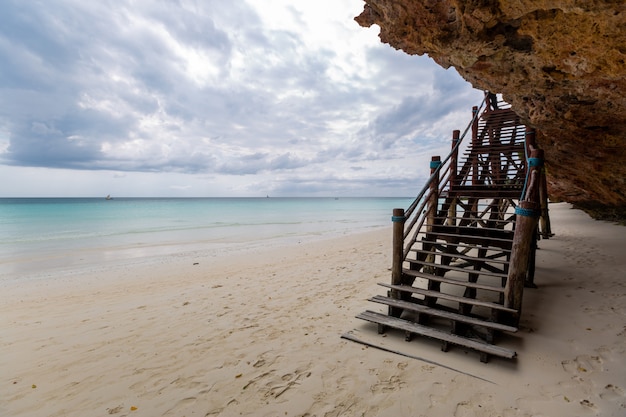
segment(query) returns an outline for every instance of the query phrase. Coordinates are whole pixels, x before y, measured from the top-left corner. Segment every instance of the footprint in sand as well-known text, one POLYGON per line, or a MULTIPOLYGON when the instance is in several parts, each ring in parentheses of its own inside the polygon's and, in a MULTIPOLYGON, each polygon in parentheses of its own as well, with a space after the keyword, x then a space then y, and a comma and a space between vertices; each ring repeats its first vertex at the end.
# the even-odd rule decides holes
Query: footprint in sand
POLYGON ((600 356, 584 355, 579 355, 573 360, 566 360, 562 361, 562 365, 564 370, 569 373, 576 376, 580 376, 582 374, 603 370, 603 362, 600 356))
POLYGON ((492 396, 485 394, 478 394, 473 396, 470 400, 459 402, 455 408, 454 417, 474 417, 491 416, 500 415, 495 410, 492 396))
POLYGON ((377 393, 381 392, 384 393, 388 393, 396 391, 405 387, 407 382, 401 380, 401 378, 397 375, 391 375, 388 379, 384 380, 380 380, 369 388, 373 393, 377 393))
MULTIPOLYGON (((261 373, 248 380, 242 388, 248 391, 253 385, 256 386, 255 390, 265 398, 278 398, 294 387, 300 384, 302 380, 311 376, 310 365, 305 367, 299 368, 292 373, 283 374, 279 376, 273 368, 269 370, 261 373)), ((266 368, 272 364, 279 357, 275 357, 268 361, 261 356, 252 366, 257 369, 266 368)))
POLYGON ((626 394, 624 390, 617 386, 612 384, 607 384, 599 395, 601 399, 613 402, 621 401, 621 407, 626 409, 626 394))
POLYGON ((450 395, 450 391, 446 385, 442 383, 438 382, 434 382, 431 386, 431 393, 429 396, 430 408, 434 408, 438 406, 446 403, 450 395))
POLYGON ((584 407, 591 409, 596 409, 596 407, 594 403, 586 399, 580 401, 580 405, 581 405, 584 407))
POLYGON ((107 408, 106 410, 109 415, 112 415, 117 414, 123 411, 124 409, 125 408, 121 405, 118 406, 113 408, 107 408))

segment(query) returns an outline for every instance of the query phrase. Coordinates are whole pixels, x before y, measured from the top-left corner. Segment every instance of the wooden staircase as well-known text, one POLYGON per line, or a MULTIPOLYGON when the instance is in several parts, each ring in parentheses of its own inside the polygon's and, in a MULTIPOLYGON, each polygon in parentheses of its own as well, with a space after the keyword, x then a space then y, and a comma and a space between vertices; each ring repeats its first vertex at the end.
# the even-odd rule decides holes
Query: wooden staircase
POLYGON ((524 285, 533 287, 534 253, 539 232, 538 221, 542 216, 542 236, 550 236, 542 152, 535 147, 533 130, 526 128, 506 103, 487 100, 487 96, 481 107, 474 107, 472 121, 461 137, 459 130, 453 132, 452 151, 442 163, 440 157, 433 157, 430 165, 431 175, 423 190, 407 210, 395 209, 392 218, 394 229, 394 247, 391 284, 378 283, 387 290, 387 294, 373 296, 369 301, 387 306, 388 314, 367 310, 356 317, 377 324, 379 334, 390 328, 402 329, 408 342, 416 335, 440 340, 444 351, 456 344, 479 352, 481 361, 486 362, 491 355, 512 359, 516 357, 516 351, 495 345, 499 334, 516 333, 521 311, 521 296, 524 285), (471 141, 459 157, 462 140, 471 129, 471 141))

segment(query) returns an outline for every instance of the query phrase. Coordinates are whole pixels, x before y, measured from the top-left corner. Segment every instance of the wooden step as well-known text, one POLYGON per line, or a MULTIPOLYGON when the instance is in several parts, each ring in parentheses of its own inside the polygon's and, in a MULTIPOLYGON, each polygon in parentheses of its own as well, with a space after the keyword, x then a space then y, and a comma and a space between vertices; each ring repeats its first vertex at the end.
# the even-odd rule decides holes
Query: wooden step
POLYGON ((500 163, 500 170, 496 172, 486 172, 485 175, 494 175, 498 173, 518 173, 523 167, 524 160, 519 158, 516 154, 518 152, 523 152, 523 148, 510 148, 506 149, 499 147, 492 147, 488 145, 482 151, 473 149, 462 154, 461 162, 461 166, 467 162, 474 163, 478 165, 488 166, 493 162, 500 163))
POLYGON ((422 289, 407 285, 398 285, 382 283, 377 283, 381 286, 403 292, 422 295, 428 297, 437 298, 465 304, 484 307, 502 311, 514 314, 518 314, 518 311, 493 302, 479 300, 435 291, 422 289))
POLYGON ((484 320, 444 310, 438 309, 407 301, 394 299, 393 298, 377 295, 369 299, 369 301, 391 306, 419 313, 426 314, 430 316, 439 317, 478 326, 495 330, 504 331, 514 333, 519 330, 515 327, 503 324, 484 320))
POLYGON ((458 248, 467 249, 483 249, 489 251, 506 252, 500 256, 504 256, 512 250, 499 247, 487 246, 478 246, 469 244, 457 243, 440 242, 436 242, 420 241, 423 243, 427 242, 435 247, 439 248, 443 252, 447 246, 453 246, 458 248))
MULTIPOLYGON (((466 260, 471 263, 478 262, 489 262, 507 265, 511 262, 505 259, 498 259, 495 257, 501 257, 506 255, 502 253, 491 256, 483 257, 475 257, 467 255, 462 254, 457 252, 434 251, 428 250, 411 248, 410 252, 414 252, 419 253, 430 255, 436 255, 466 260)), ((412 260, 406 259, 410 262, 412 260)))
MULTIPOLYGON (((502 219, 490 219, 486 217, 488 213, 484 213, 485 217, 460 217, 446 216, 445 210, 441 209, 433 219, 433 224, 456 227, 485 227, 493 229, 508 231, 513 231, 513 226, 516 220, 515 215, 511 209, 511 213, 504 213, 506 217, 502 219)), ((461 206, 456 206, 457 212, 466 212, 465 207, 461 206)))
POLYGON ((456 207, 446 201, 445 205, 445 209, 441 208, 434 218, 440 221, 436 224, 455 226, 462 224, 469 224, 480 225, 476 227, 485 227, 502 230, 513 230, 509 228, 515 221, 514 207, 512 205, 509 212, 499 213, 505 216, 504 218, 492 219, 489 218, 490 212, 492 205, 486 206, 483 211, 470 217, 471 213, 468 213, 468 208, 466 203, 456 201, 456 207), (448 214, 449 209, 456 209, 456 211, 463 215, 454 217, 448 214), (455 222, 450 225, 449 221, 455 222))
POLYGON ((448 270, 466 273, 483 275, 503 278, 507 278, 509 274, 498 272, 494 272, 486 270, 476 270, 464 268, 459 267, 450 265, 445 265, 423 261, 407 259, 404 261, 414 264, 436 268, 441 269, 448 271, 448 270))
MULTIPOLYGON (((498 203, 487 199, 478 199, 475 203, 477 207, 474 211, 471 206, 473 204, 467 199, 462 198, 457 200, 456 204, 462 207, 464 209, 456 211, 462 212, 462 217, 469 220, 485 220, 489 218, 484 216, 490 215, 490 210, 498 203)), ((513 215, 514 220, 514 206, 509 204, 509 211, 504 214, 508 216, 513 215)), ((511 202, 517 198, 503 198, 511 202)))
POLYGON ((464 154, 488 154, 494 152, 512 152, 519 151, 524 152, 524 147, 522 143, 518 143, 512 144, 508 143, 502 144, 503 143, 494 145, 486 144, 480 144, 467 149, 469 150, 464 152, 464 154))
POLYGON ((427 232, 424 240, 436 243, 436 239, 451 240, 457 240, 460 242, 478 245, 487 245, 492 247, 496 247, 508 250, 510 250, 512 246, 512 239, 506 239, 491 237, 475 236, 462 234, 444 233, 440 232, 436 233, 427 232))
POLYGON ((467 236, 482 237, 491 239, 512 240, 514 232, 513 230, 509 230, 496 228, 491 228, 449 225, 432 225, 431 233, 444 233, 456 235, 467 236))
MULTIPOLYGON (((434 219, 440 221, 440 224, 446 225, 445 221, 453 220, 456 222, 467 222, 484 224, 489 223, 497 224, 502 227, 490 227, 492 228, 502 230, 510 230, 503 228, 514 222, 514 211, 512 207, 510 213, 503 213, 509 217, 513 217, 510 219, 505 218, 503 219, 491 219, 486 216, 490 214, 487 210, 492 207, 489 205, 485 205, 486 211, 479 213, 486 217, 467 217, 468 210, 457 209, 457 211, 465 214, 465 217, 453 216, 447 216, 445 210, 440 210, 434 219)), ((456 205, 460 205, 458 201, 456 205)), ((461 206, 462 208, 466 207, 461 206)))
POLYGON ((485 219, 473 219, 469 220, 466 218, 460 218, 444 217, 441 215, 433 218, 433 224, 441 225, 449 227, 482 228, 480 229, 495 230, 514 233, 513 229, 515 222, 509 219, 496 221, 485 219), (451 220, 455 223, 450 223, 451 220))
MULTIPOLYGON (((458 280, 459 279, 454 279, 420 272, 408 269, 403 269, 403 273, 409 276, 450 284, 460 286, 502 293, 504 292, 504 288, 500 286, 495 286, 458 280)), ((476 271, 475 273, 480 274, 480 271, 476 271)), ((465 270, 469 272, 471 270, 465 270)))
POLYGON ((459 186, 450 189, 446 192, 448 196, 466 197, 485 198, 512 198, 519 199, 522 188, 498 189, 500 188, 486 189, 475 189, 471 190, 467 189, 463 189, 466 187, 459 186))
POLYGON ((466 347, 487 354, 511 359, 516 357, 516 352, 509 349, 489 344, 475 339, 471 339, 451 334, 412 322, 371 311, 366 311, 356 316, 357 318, 371 322, 432 338, 453 344, 466 347))
MULTIPOLYGON (((474 225, 474 227, 486 227, 501 230, 513 230, 506 228, 514 223, 514 220, 510 218, 500 219, 490 219, 486 217, 482 218, 475 218, 446 216, 442 209, 437 216, 433 217, 434 221, 438 224, 453 226, 457 226, 462 223, 474 225), (449 221, 455 222, 450 225, 449 221)), ((509 218, 515 214, 511 212, 509 218)), ((456 211, 462 211, 460 209, 456 211)))

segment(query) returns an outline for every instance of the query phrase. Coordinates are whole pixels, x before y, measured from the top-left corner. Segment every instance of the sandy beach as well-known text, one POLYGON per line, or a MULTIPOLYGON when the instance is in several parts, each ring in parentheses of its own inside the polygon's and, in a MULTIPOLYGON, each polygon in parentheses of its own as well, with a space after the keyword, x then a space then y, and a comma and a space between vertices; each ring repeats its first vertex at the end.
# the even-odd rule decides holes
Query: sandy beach
POLYGON ((626 228, 594 220, 562 203, 550 205, 554 238, 540 241, 535 282, 540 288, 525 290, 520 333, 503 337, 501 345, 514 347, 519 355, 515 360, 493 359, 487 364, 479 362, 478 354, 457 347, 444 354, 437 343, 421 339, 405 342, 402 333, 377 334, 375 326, 353 317, 366 309, 383 310, 366 299, 386 291, 376 283, 389 281, 391 228, 319 241, 218 256, 203 256, 201 251, 55 271, 27 279, 2 281, 0 304, 2 335, 0 346, 0 415, 9 417, 96 416, 387 416, 495 416, 518 417, 543 416, 625 416, 626 410, 626 228), (359 338, 421 359, 402 356, 340 338, 346 332, 359 338))

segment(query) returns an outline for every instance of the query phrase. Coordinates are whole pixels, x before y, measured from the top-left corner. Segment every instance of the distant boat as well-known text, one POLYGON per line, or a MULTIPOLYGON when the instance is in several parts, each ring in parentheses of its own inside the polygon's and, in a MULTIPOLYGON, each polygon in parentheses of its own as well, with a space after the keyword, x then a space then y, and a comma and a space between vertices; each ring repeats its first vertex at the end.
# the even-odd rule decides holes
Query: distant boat
POLYGON ((105 199, 108 200, 112 200, 113 198, 109 195, 107 195, 105 199))

